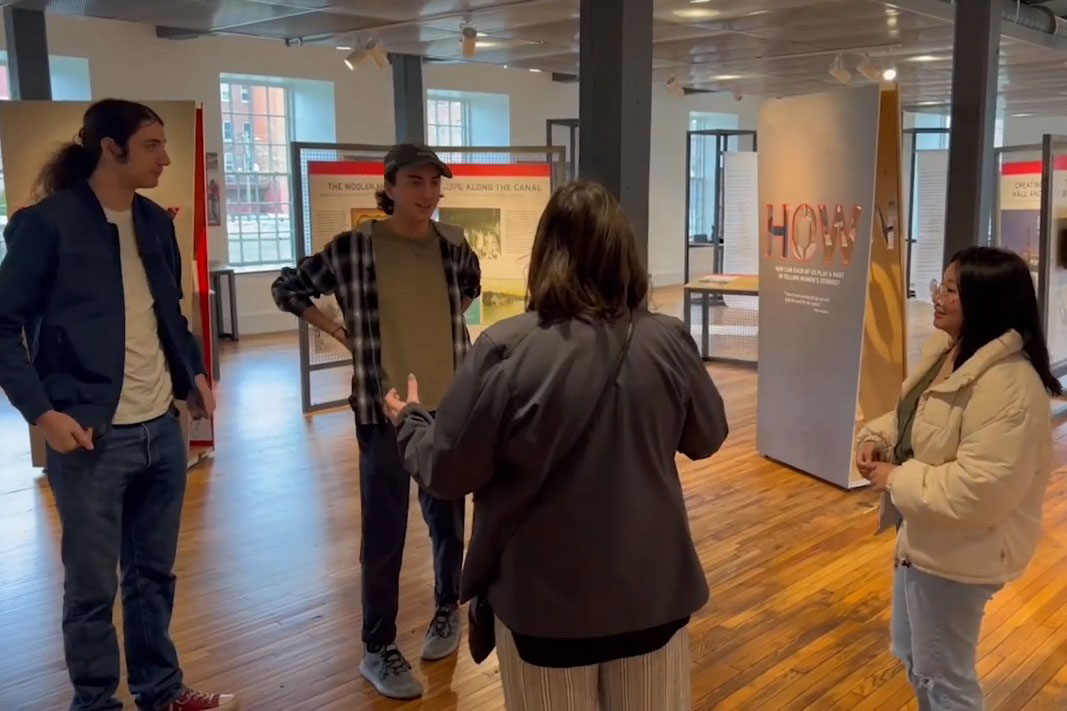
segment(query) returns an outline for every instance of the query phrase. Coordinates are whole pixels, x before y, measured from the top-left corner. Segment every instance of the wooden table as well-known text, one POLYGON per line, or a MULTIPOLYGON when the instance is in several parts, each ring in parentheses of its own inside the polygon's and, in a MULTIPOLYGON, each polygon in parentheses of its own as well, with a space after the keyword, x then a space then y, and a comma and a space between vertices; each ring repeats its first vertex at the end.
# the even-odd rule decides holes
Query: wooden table
POLYGON ((723 358, 711 356, 711 346, 710 311, 712 306, 724 306, 724 296, 744 296, 759 297, 758 275, 712 275, 684 285, 684 319, 687 330, 692 333, 692 310, 694 298, 698 299, 702 317, 699 347, 701 355, 705 360, 715 360, 733 362, 754 363, 756 359, 738 358, 723 358))

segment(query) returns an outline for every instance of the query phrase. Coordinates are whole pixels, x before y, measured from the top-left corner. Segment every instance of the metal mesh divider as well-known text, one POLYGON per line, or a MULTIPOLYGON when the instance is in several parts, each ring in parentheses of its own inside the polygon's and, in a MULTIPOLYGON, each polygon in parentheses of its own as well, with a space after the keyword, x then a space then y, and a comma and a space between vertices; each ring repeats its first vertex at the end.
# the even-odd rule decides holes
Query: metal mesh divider
POLYGON ((690 332, 697 344, 704 360, 735 364, 755 365, 758 361, 759 297, 755 296, 719 295, 694 293, 688 306, 690 332), (707 304, 702 302, 707 297, 707 304))
MULTIPOLYGON (((310 190, 308 176, 309 163, 323 161, 368 161, 381 163, 390 146, 373 145, 302 143, 292 144, 292 156, 295 200, 296 252, 297 262, 313 254, 323 245, 312 245, 310 190)), ((298 325, 302 406, 303 412, 310 413, 347 405, 347 399, 316 399, 312 373, 352 367, 351 356, 324 334, 301 320, 298 325)), ((551 172, 551 183, 553 190, 567 181, 566 147, 519 146, 515 147, 440 147, 434 149, 443 161, 450 164, 549 164, 551 172)))

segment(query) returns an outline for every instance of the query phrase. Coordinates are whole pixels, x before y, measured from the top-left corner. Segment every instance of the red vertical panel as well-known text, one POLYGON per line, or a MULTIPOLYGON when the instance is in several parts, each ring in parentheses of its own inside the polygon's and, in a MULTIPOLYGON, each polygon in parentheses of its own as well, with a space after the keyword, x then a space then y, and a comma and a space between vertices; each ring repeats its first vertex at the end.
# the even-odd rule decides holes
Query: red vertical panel
MULTIPOLYGON (((196 111, 195 134, 195 162, 194 211, 194 253, 199 291, 200 322, 202 326, 203 355, 209 383, 213 383, 213 351, 211 335, 214 327, 210 305, 210 292, 208 237, 206 193, 206 164, 203 113, 203 107, 199 106, 196 111)), ((193 445, 210 447, 214 445, 213 424, 212 420, 210 440, 197 439, 193 441, 193 445)))

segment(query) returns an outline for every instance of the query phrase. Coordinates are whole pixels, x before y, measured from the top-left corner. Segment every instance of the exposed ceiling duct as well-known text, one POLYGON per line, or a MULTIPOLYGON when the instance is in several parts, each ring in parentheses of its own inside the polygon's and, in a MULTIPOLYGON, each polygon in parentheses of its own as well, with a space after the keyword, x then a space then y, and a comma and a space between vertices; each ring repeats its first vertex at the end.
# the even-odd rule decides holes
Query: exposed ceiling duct
POLYGON ((1002 19, 1026 28, 1031 29, 1051 35, 1067 36, 1067 22, 1056 14, 1046 3, 1026 3, 1019 0, 1003 0, 1002 19))
MULTIPOLYGON (((1067 20, 1057 15, 1052 7, 1053 3, 1026 2, 1022 0, 1002 0, 1002 20, 1020 27, 1036 31, 1048 35, 1063 37, 1067 37, 1067 20)), ((938 0, 945 4, 953 5, 967 0, 938 0)))

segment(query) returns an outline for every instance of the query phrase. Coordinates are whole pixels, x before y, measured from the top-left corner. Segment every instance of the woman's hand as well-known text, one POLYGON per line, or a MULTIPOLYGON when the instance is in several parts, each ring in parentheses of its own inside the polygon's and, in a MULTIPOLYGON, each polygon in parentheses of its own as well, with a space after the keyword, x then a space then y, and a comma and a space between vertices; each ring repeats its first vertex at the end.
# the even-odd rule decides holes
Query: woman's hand
POLYGON ((415 374, 409 374, 408 379, 407 400, 401 400, 395 388, 390 390, 386 396, 384 405, 385 413, 394 426, 399 426, 400 416, 402 412, 408 405, 420 403, 418 391, 418 383, 415 374))
POLYGON ((857 450, 856 457, 857 466, 860 472, 865 475, 882 459, 877 444, 872 441, 868 441, 861 444, 857 450))
POLYGON ((888 463, 878 462, 873 465, 869 471, 864 472, 864 476, 870 481, 873 489, 878 492, 885 491, 890 477, 897 467, 888 463))

